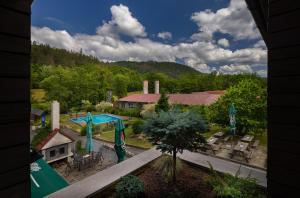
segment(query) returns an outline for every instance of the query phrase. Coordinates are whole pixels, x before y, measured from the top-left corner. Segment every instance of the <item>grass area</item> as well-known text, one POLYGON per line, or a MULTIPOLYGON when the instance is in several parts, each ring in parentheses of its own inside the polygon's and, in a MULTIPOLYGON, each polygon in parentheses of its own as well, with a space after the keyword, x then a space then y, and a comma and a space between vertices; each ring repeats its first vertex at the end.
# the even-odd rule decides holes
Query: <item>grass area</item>
POLYGON ((79 134, 82 128, 79 124, 73 123, 75 122, 70 121, 70 116, 67 114, 61 114, 60 117, 60 122, 61 124, 66 126, 74 131, 79 132, 79 134))
POLYGON ((46 92, 45 93, 44 89, 31 89, 31 94, 33 99, 38 102, 42 102, 44 99, 46 92))
MULTIPOLYGON (((125 129, 125 137, 126 135, 125 141, 127 145, 131 145, 143 148, 151 148, 152 146, 152 144, 145 138, 141 138, 141 139, 136 136, 132 131, 132 129, 130 125, 129 127, 125 129)), ((99 138, 107 141, 114 142, 114 130, 106 132, 103 132, 99 135, 96 136, 99 138)))

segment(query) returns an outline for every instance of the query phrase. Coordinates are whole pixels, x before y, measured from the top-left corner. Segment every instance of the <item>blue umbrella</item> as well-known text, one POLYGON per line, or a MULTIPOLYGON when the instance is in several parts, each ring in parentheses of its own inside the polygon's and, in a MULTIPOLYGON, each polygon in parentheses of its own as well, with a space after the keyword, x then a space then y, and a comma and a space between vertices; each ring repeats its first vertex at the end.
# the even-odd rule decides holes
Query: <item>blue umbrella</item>
POLYGON ((90 112, 88 112, 85 119, 86 123, 86 138, 87 136, 86 145, 86 151, 89 153, 91 153, 93 150, 92 132, 92 116, 90 112))

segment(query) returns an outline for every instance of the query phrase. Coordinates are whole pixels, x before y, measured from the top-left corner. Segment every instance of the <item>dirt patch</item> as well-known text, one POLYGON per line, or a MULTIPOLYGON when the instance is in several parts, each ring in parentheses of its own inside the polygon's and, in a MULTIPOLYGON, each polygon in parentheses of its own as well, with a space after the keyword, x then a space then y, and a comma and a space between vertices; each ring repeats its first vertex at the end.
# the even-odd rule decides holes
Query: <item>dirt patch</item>
POLYGON ((168 183, 162 175, 151 167, 151 165, 149 166, 141 173, 137 176, 144 182, 145 187, 145 191, 146 197, 152 198, 163 197, 165 198, 170 197, 203 197, 208 198, 215 197, 214 193, 213 193, 211 188, 207 185, 206 180, 210 174, 198 168, 189 165, 183 162, 183 166, 181 172, 177 176, 177 180, 176 184, 168 183))

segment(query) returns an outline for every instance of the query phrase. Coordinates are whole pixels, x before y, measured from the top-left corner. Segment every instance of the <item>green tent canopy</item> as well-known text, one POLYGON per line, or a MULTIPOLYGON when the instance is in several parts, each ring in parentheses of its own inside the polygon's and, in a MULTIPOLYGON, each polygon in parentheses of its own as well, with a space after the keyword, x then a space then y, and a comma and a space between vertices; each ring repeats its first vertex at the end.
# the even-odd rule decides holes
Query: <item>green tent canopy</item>
POLYGON ((68 186, 68 184, 56 171, 52 169, 52 167, 47 164, 43 159, 40 159, 35 162, 31 163, 31 171, 30 175, 31 181, 31 197, 34 198, 40 198, 46 196, 63 188, 67 186, 68 186))

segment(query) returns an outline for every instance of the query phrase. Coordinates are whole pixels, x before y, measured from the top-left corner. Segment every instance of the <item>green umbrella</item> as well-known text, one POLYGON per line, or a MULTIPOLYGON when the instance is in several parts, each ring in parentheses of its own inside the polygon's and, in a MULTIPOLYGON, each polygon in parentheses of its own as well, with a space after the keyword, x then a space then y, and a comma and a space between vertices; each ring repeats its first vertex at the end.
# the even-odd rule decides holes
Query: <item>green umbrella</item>
POLYGON ((229 115, 230 121, 229 126, 230 124, 230 129, 231 135, 235 135, 236 131, 236 121, 235 116, 237 111, 236 110, 233 103, 231 103, 229 109, 229 115))
POLYGON ((31 197, 34 198, 39 198, 44 197, 65 187, 69 185, 55 170, 42 159, 40 159, 36 161, 32 163, 31 162, 30 168, 31 188, 31 197))
POLYGON ((124 131, 125 127, 122 120, 120 119, 118 119, 116 123, 115 130, 115 143, 114 147, 117 155, 118 157, 118 163, 124 160, 126 154, 125 149, 125 135, 124 131))
POLYGON ((85 119, 86 123, 86 138, 87 136, 86 145, 86 150, 89 154, 90 153, 93 151, 93 147, 92 132, 92 116, 90 112, 88 112, 85 119))

